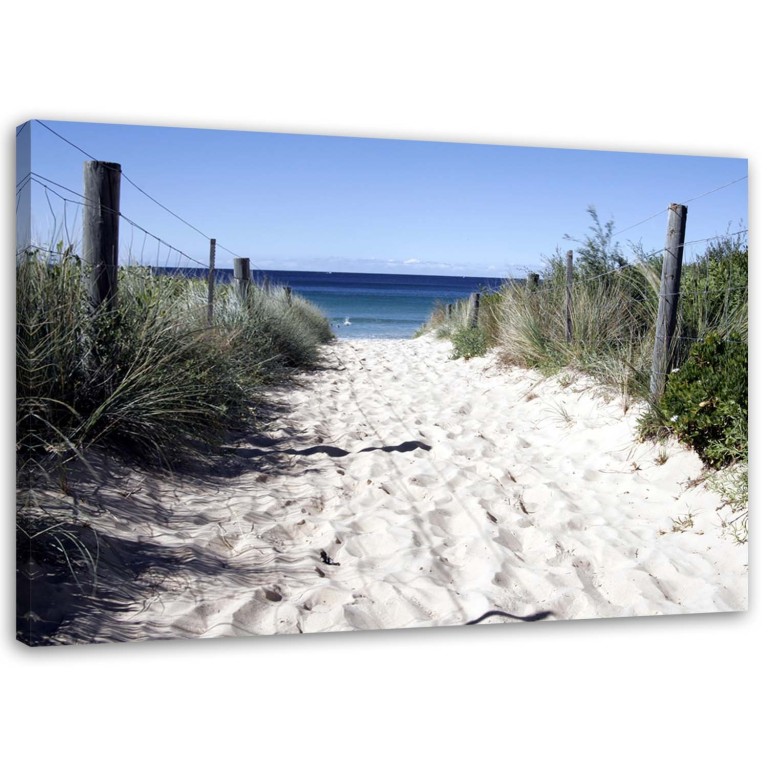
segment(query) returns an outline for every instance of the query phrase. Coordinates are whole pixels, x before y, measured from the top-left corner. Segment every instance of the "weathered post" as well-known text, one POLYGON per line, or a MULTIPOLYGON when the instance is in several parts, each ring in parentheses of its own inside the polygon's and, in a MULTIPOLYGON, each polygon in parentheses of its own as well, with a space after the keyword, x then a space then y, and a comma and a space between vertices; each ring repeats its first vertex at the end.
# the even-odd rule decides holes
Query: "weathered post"
POLYGON ((449 320, 452 317, 453 311, 453 305, 452 303, 447 305, 447 316, 449 320))
POLYGON ((528 273, 526 286, 528 291, 530 292, 534 290, 538 287, 540 277, 538 273, 530 272, 532 273, 528 273))
POLYGON ((659 399, 664 391, 671 355, 672 341, 676 325, 683 255, 683 249, 687 216, 687 206, 673 203, 669 207, 665 248, 663 260, 652 367, 650 387, 652 398, 659 399))
POLYGON ((88 290, 91 303, 94 308, 104 307, 110 310, 116 308, 117 300, 118 239, 120 212, 120 192, 121 166, 116 163, 97 161, 86 161, 84 165, 83 244, 83 259, 87 267, 88 290))
POLYGON ((292 288, 289 286, 285 286, 284 291, 287 303, 290 306, 292 303, 292 288))
POLYGON ((252 274, 250 268, 250 262, 249 258, 238 258, 234 258, 234 277, 237 288, 243 303, 247 303, 251 287, 252 279, 252 274))
POLYGON ((215 289, 215 266, 216 238, 210 240, 209 266, 208 279, 208 295, 207 318, 209 326, 213 324, 214 287, 215 289))
POLYGON ((568 250, 566 254, 566 300, 565 313, 566 335, 566 341, 568 344, 572 343, 573 337, 573 250, 568 250))
POLYGON ((470 303, 470 326, 474 328, 477 327, 479 318, 480 298, 481 294, 477 292, 471 294, 470 303))

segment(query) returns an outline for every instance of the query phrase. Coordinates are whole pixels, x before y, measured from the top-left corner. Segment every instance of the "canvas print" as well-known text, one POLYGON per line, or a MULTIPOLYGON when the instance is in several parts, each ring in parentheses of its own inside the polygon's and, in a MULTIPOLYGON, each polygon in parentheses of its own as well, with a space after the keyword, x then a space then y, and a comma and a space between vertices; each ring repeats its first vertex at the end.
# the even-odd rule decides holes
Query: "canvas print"
POLYGON ((32 120, 16 128, 17 640, 33 646, 461 627, 457 632, 538 632, 552 622, 745 611, 748 598, 748 278, 747 159, 727 157, 32 120))

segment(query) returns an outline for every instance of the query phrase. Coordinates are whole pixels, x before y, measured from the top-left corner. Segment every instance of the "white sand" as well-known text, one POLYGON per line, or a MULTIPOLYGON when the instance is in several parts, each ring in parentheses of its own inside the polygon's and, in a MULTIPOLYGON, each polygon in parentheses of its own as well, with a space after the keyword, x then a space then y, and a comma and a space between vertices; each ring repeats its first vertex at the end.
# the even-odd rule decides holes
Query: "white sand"
MULTIPOLYGON (((95 611, 62 628, 61 638, 106 640, 243 635, 460 625, 492 609, 522 615, 551 610, 555 620, 746 610, 747 604, 747 546, 734 543, 721 526, 729 510, 701 481, 703 466, 693 453, 675 444, 638 443, 635 437, 636 407, 626 412, 619 398, 605 398, 583 377, 544 379, 531 371, 499 368, 494 358, 450 360, 450 344, 427 337, 407 341, 343 341, 328 347, 323 370, 300 376, 299 385, 273 394, 288 410, 275 415, 271 430, 237 447, 242 468, 229 478, 159 480, 138 472, 97 493, 104 512, 91 521, 105 542, 104 557, 118 557, 114 536, 140 552, 146 567, 130 586, 126 610, 95 611)), ((486 624, 510 620, 492 616, 486 624)))

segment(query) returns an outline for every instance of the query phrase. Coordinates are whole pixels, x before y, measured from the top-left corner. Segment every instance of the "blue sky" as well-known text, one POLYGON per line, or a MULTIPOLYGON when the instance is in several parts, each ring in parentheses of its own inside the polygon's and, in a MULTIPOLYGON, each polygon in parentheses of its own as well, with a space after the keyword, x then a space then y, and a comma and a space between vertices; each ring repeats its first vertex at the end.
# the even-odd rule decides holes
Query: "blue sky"
MULTIPOLYGON (((195 266, 178 251, 207 266, 210 236, 218 240, 217 266, 231 267, 233 254, 250 258, 253 269, 273 269, 493 276, 518 276, 540 265, 544 257, 573 246, 563 236, 583 237, 592 223, 586 209, 593 205, 602 221, 614 220, 617 238, 631 257, 630 243, 642 243, 648 252, 663 247, 668 203, 688 203, 687 242, 747 229, 747 159, 305 135, 44 121, 60 138, 33 120, 19 134, 18 182, 26 176, 25 140, 31 141, 31 231, 33 241, 45 245, 64 239, 79 241, 80 207, 55 195, 77 200, 77 196, 50 181, 82 193, 83 151, 97 159, 120 163, 127 178, 199 231, 195 231, 122 180, 121 213, 152 235, 121 220, 120 260, 177 266, 195 266)), ((706 247, 704 243, 688 247, 687 256, 706 247)))

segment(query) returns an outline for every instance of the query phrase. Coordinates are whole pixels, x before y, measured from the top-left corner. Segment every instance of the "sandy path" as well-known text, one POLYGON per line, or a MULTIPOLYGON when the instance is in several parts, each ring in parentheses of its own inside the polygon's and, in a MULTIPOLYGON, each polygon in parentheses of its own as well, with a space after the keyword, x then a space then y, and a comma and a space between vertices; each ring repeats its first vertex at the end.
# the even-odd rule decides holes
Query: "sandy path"
POLYGON ((84 614, 62 631, 62 639, 90 636, 103 640, 262 634, 457 625, 494 609, 522 615, 551 610, 556 620, 741 610, 747 607, 747 549, 722 534, 720 499, 698 482, 703 467, 694 454, 675 445, 638 444, 634 437, 635 409, 626 413, 619 400, 600 397, 584 378, 543 379, 533 372, 500 369, 491 358, 450 361, 450 344, 425 338, 405 341, 344 341, 327 348, 324 369, 301 376, 298 386, 274 393, 288 414, 276 417, 270 431, 235 448, 243 467, 230 478, 157 482, 137 473, 118 488, 101 488, 102 505, 113 511, 94 520, 104 536, 125 543, 141 563, 126 610, 84 614), (137 486, 127 501, 126 482, 137 486))

